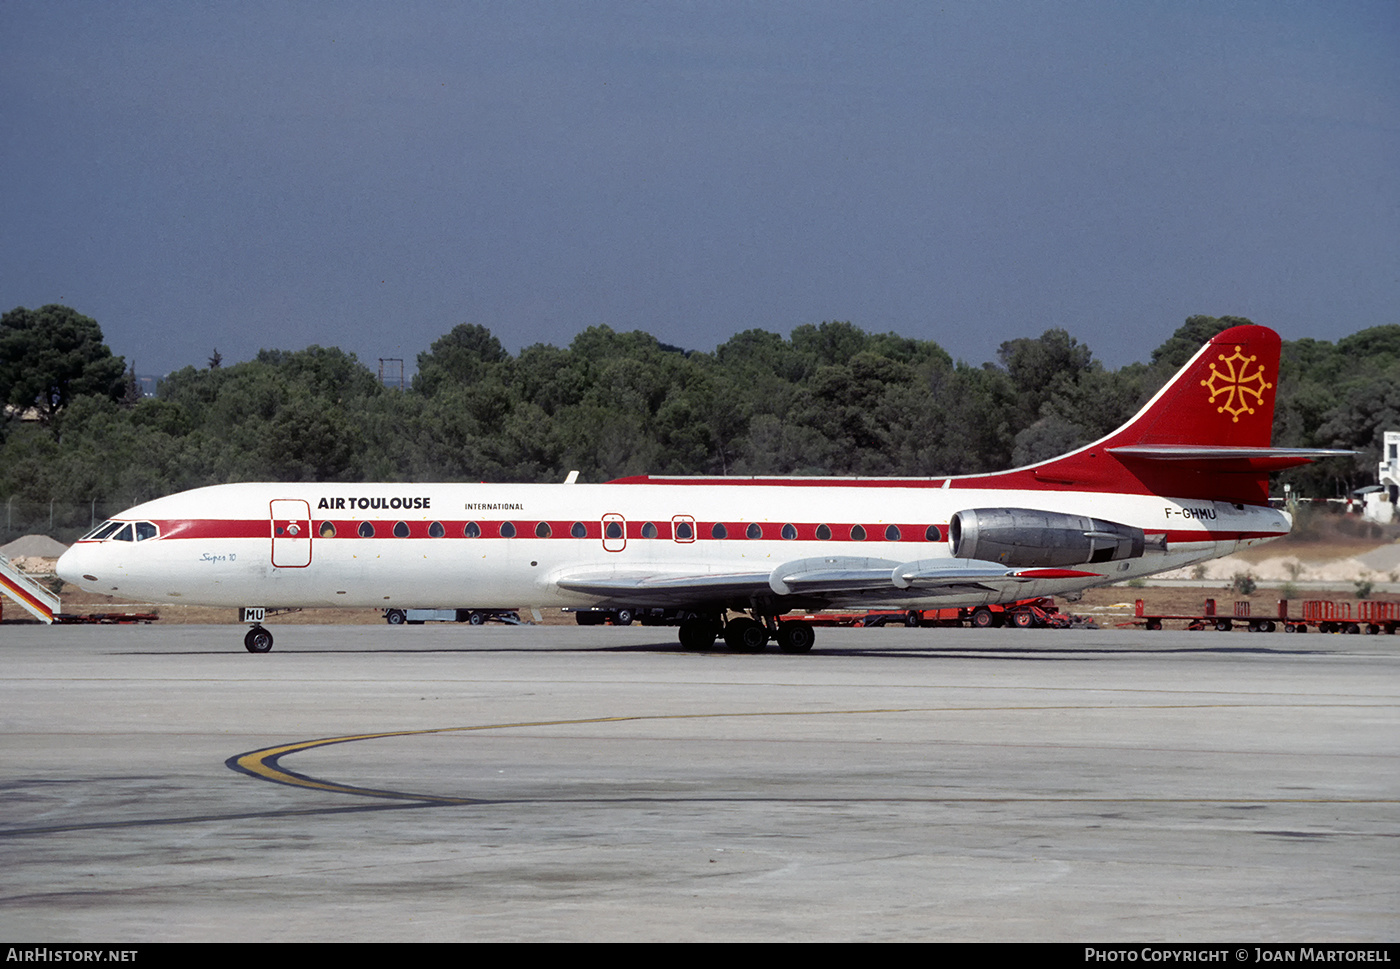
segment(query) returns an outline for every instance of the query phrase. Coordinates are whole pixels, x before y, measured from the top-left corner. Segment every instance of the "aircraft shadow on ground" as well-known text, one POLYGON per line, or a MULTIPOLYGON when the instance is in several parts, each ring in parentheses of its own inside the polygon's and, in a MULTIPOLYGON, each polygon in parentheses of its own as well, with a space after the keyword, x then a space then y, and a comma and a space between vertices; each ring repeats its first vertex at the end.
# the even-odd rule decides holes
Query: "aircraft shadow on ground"
MULTIPOLYGON (((928 659, 970 658, 1037 661, 1070 660, 1088 660, 1112 656, 1228 654, 1274 656, 1325 655, 1328 651, 1319 649, 1273 648, 1262 646, 1155 646, 1079 647, 972 646, 958 645, 893 648, 886 646, 815 646, 811 652, 790 657, 797 662, 805 656, 835 656, 928 659)), ((408 648, 404 647, 374 647, 322 649, 281 648, 269 657, 292 655, 474 655, 587 654, 591 653, 632 654, 672 653, 696 656, 746 658, 784 655, 773 646, 754 653, 735 652, 723 647, 697 651, 687 650, 675 641, 582 647, 576 646, 540 647, 469 646, 408 648)), ((128 650, 114 655, 206 656, 227 652, 238 656, 233 649, 207 650, 128 650)))

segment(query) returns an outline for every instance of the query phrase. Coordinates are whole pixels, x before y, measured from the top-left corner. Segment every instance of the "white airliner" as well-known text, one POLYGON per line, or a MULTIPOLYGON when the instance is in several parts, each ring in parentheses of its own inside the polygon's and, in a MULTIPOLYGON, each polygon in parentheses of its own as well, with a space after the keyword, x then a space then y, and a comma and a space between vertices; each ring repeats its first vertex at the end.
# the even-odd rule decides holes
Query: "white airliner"
MULTIPOLYGON (((825 607, 908 607, 971 606, 1068 593, 1189 565, 1288 534, 1292 519, 1268 504, 1268 473, 1343 452, 1270 447, 1280 340, 1265 327, 1241 325, 1215 336, 1128 424, 1102 439, 1051 461, 996 474, 911 479, 638 477, 602 484, 233 484, 198 489, 134 506, 83 537, 59 560, 58 574, 87 590, 143 601, 251 607, 426 607, 465 603, 533 606, 666 606, 694 614, 679 629, 686 648, 709 649, 720 636, 734 650, 758 650, 774 637, 785 652, 807 652, 815 638, 811 625, 779 617, 825 607)), ((244 641, 249 652, 267 652, 274 641, 269 630, 254 622, 244 641)))

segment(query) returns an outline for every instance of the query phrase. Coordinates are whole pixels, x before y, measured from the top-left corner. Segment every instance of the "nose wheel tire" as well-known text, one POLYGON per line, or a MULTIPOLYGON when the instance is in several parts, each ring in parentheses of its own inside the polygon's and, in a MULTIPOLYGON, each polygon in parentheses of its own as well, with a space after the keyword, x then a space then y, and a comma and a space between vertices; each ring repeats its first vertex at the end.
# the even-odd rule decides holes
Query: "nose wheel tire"
POLYGON ((274 640, 272 634, 262 626, 253 626, 247 633, 244 641, 245 649, 251 653, 268 653, 272 648, 274 640))

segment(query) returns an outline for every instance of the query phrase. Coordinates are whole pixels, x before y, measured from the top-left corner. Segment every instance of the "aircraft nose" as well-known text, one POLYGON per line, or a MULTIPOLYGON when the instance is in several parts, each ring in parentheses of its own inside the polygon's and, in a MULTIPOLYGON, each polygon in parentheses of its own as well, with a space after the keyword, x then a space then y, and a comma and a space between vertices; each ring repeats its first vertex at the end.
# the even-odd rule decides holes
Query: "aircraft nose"
POLYGON ((95 578, 88 578, 87 574, 90 570, 88 550, 80 546, 74 545, 61 555, 56 565, 56 574, 66 582, 81 587, 86 588, 95 578))

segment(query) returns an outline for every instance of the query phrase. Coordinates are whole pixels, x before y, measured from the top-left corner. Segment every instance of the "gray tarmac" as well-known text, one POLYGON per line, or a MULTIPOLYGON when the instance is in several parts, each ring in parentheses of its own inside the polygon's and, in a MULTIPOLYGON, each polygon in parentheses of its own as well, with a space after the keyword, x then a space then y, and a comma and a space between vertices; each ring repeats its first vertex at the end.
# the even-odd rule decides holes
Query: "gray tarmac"
POLYGON ((0 627, 0 942, 143 942, 170 940, 976 940, 1106 942, 1368 942, 1400 939, 1400 637, 1119 631, 820 630, 813 654, 683 653, 668 628, 282 626, 272 654, 247 655, 239 626, 0 627))

